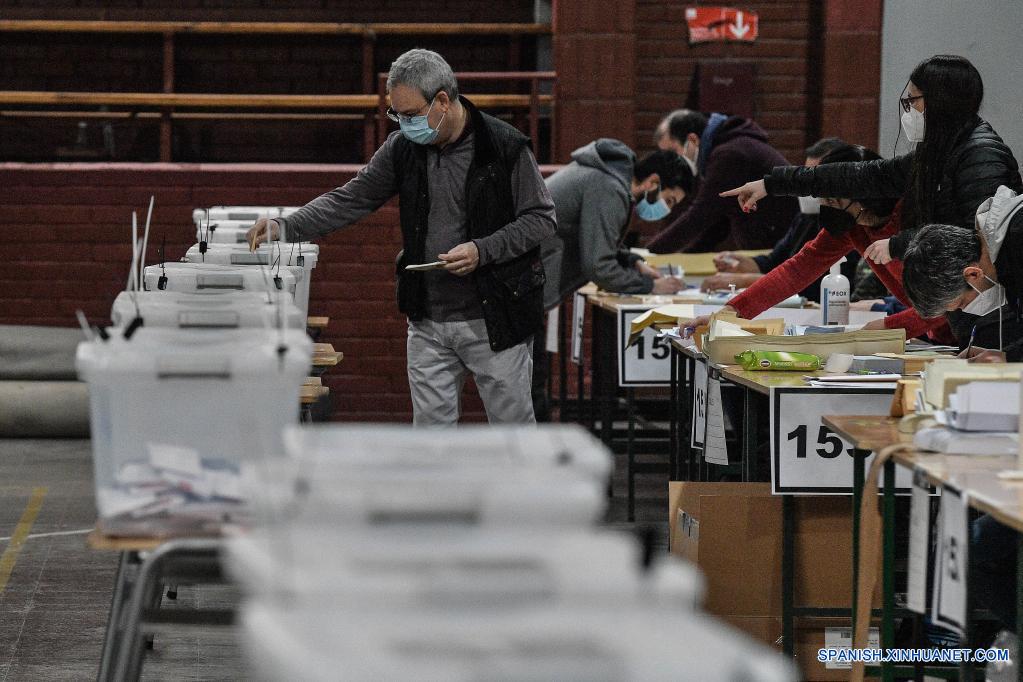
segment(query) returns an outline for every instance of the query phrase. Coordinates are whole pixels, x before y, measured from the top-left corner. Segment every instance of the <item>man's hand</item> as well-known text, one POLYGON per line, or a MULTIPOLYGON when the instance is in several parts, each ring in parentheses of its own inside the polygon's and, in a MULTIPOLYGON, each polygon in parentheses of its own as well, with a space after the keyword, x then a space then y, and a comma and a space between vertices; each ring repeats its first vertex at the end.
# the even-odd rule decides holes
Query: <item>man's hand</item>
POLYGON ((701 290, 705 292, 723 290, 728 290, 733 283, 737 289, 750 286, 760 276, 747 273, 718 273, 704 279, 701 285, 701 290))
POLYGON ((971 362, 982 363, 1006 363, 1006 356, 1004 352, 974 346, 961 352, 957 357, 967 359, 971 362))
POLYGON ((649 277, 655 280, 663 278, 659 270, 651 266, 642 260, 637 260, 634 265, 635 269, 642 275, 649 277))
POLYGON ((748 213, 756 210, 758 201, 767 196, 766 186, 762 179, 746 183, 746 184, 740 187, 720 193, 720 197, 736 197, 742 210, 748 213))
POLYGON ((465 276, 473 272, 479 266, 479 254, 477 246, 471 241, 454 246, 449 252, 438 255, 438 259, 446 262, 444 269, 453 274, 459 276, 465 276))
POLYGON ((675 294, 685 288, 684 281, 676 277, 659 277, 653 281, 652 294, 675 294))
POLYGON ((872 261, 881 265, 888 264, 892 259, 889 247, 889 239, 882 239, 874 242, 864 251, 864 255, 872 261))
POLYGON ((752 273, 757 274, 761 272, 754 258, 729 251, 724 251, 717 254, 714 258, 714 264, 719 272, 752 273))
MULTIPOLYGON (((253 227, 249 229, 246 235, 246 240, 251 251, 255 251, 258 246, 267 241, 267 218, 259 218, 253 227)), ((270 218, 269 222, 272 235, 272 240, 280 240, 280 224, 275 220, 270 218)))
POLYGON ((867 300, 862 300, 850 303, 849 306, 851 311, 872 311, 873 305, 884 305, 885 301, 882 299, 871 299, 867 300))
POLYGON ((862 328, 864 330, 885 330, 885 318, 880 318, 878 319, 872 320, 865 324, 862 328))

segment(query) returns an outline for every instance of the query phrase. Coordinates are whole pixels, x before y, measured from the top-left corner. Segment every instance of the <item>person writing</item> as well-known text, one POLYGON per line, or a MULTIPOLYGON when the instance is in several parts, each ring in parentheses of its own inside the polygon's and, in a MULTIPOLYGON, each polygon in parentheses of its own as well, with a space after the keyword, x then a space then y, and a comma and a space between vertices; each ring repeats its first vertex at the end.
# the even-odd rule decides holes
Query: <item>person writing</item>
POLYGON ((971 332, 975 342, 960 356, 979 362, 1023 362, 1023 336, 1020 322, 1020 301, 1023 291, 1023 198, 1007 187, 1000 187, 994 196, 979 207, 974 229, 938 224, 924 226, 914 237, 906 250, 903 277, 907 296, 921 315, 933 317, 955 309, 969 316, 977 332, 971 332), (997 343, 997 349, 989 348, 997 343))
POLYGON ((719 196, 721 192, 751 179, 761 177, 786 159, 769 144, 767 133, 752 120, 715 113, 708 116, 698 111, 680 110, 668 119, 668 137, 658 146, 679 150, 697 178, 697 187, 691 203, 684 211, 646 245, 654 253, 719 251, 723 248, 750 249, 771 248, 784 233, 799 208, 795 199, 784 197, 772 198, 765 203, 764 210, 757 214, 743 213, 730 201, 719 196))

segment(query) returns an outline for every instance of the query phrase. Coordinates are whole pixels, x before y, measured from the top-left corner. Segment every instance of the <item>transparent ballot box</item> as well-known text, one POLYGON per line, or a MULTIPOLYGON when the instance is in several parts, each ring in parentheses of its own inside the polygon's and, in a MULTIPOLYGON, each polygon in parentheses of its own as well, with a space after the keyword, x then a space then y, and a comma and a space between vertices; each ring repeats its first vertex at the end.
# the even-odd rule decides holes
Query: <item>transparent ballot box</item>
POLYGON ((719 621, 694 611, 638 605, 529 605, 503 609, 461 609, 425 603, 416 608, 344 610, 331 607, 296 607, 255 599, 244 605, 240 620, 240 640, 253 678, 261 680, 299 679, 307 681, 420 679, 453 682, 493 680, 608 682, 676 682, 683 679, 704 682, 788 682, 798 679, 793 664, 778 653, 719 621))
POLYGON ((198 243, 189 248, 185 256, 185 260, 192 263, 245 266, 263 266, 271 273, 290 271, 296 276, 296 290, 295 295, 296 305, 307 312, 312 271, 316 266, 319 255, 319 246, 307 243, 283 243, 275 242, 269 246, 261 245, 255 252, 251 252, 246 244, 208 244, 205 254, 201 253, 198 243))
POLYGON ((638 601, 680 608, 695 608, 702 599, 703 579, 695 565, 669 554, 652 563, 653 554, 629 534, 591 529, 532 526, 465 528, 456 524, 431 528, 388 529, 375 526, 354 529, 296 524, 285 529, 263 526, 227 540, 225 566, 244 592, 261 597, 277 597, 292 605, 323 605, 329 603, 348 609, 413 606, 424 603, 447 603, 462 607, 593 602, 629 604, 638 601))
POLYGON ((295 460, 310 459, 357 467, 383 467, 427 468, 441 466, 488 467, 500 464, 545 470, 564 470, 576 472, 582 477, 606 483, 611 472, 613 462, 611 453, 600 441, 579 425, 553 424, 527 427, 483 424, 461 425, 456 429, 414 429, 406 426, 362 424, 335 424, 295 427, 286 431, 285 439, 290 457, 295 460))
POLYGON ((294 296, 296 290, 297 280, 295 273, 289 268, 282 268, 281 273, 271 273, 268 268, 255 268, 237 265, 217 265, 209 263, 167 262, 146 266, 144 272, 145 289, 152 291, 163 291, 213 294, 234 291, 251 291, 264 293, 281 290, 294 296), (166 281, 161 288, 160 276, 166 276, 166 281), (276 274, 279 282, 273 278, 276 274))
POLYGON ((257 219, 269 216, 270 218, 285 217, 296 211, 299 207, 259 206, 215 206, 207 208, 197 208, 192 211, 193 222, 205 221, 208 215, 209 221, 220 220, 249 221, 253 224, 257 219))
POLYGON ((142 317, 145 326, 192 329, 275 328, 281 326, 296 329, 304 329, 307 317, 289 294, 249 291, 231 291, 214 295, 153 290, 154 291, 122 292, 115 298, 111 313, 113 326, 127 326, 138 316, 142 317))
POLYGON ((282 430, 298 421, 300 388, 310 368, 313 344, 303 331, 253 329, 204 331, 141 327, 127 340, 123 334, 82 342, 75 357, 79 377, 88 384, 97 506, 102 530, 115 534, 156 534, 209 528, 244 513, 246 464, 283 457, 282 430))

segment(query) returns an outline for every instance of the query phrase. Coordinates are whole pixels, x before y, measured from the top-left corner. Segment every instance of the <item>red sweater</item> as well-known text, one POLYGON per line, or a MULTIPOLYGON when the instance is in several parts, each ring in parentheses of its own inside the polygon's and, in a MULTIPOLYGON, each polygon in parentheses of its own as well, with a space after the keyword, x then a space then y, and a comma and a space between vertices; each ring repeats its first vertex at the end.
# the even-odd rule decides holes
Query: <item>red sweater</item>
MULTIPOLYGON (((827 272, 833 264, 853 249, 862 254, 873 241, 890 237, 900 230, 901 202, 887 224, 879 228, 869 228, 857 225, 842 236, 834 236, 823 229, 795 255, 757 280, 743 292, 728 302, 743 318, 750 319, 795 293, 800 291, 827 272)), ((903 311, 885 318, 885 327, 891 329, 904 328, 909 339, 934 331, 939 331, 938 338, 950 338, 951 334, 944 316, 925 320, 912 308, 902 285, 903 262, 894 259, 884 266, 868 260, 870 267, 890 292, 901 302, 909 307, 903 311)))

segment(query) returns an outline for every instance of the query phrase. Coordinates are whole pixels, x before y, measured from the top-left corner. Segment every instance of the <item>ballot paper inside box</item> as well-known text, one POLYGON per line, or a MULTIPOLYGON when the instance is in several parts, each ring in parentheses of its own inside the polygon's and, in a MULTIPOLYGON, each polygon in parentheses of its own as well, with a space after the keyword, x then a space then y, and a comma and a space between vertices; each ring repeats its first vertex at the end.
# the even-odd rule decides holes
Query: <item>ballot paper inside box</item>
POLYGON ((247 244, 209 244, 205 253, 201 253, 199 244, 194 245, 188 249, 185 258, 187 262, 239 266, 264 266, 273 274, 286 270, 292 272, 296 279, 295 301, 300 309, 307 312, 312 272, 318 263, 319 247, 305 242, 285 243, 274 242, 271 246, 261 245, 255 252, 251 252, 247 244))
POLYGON ((307 317, 297 306, 292 296, 282 292, 231 291, 213 295, 194 293, 156 291, 122 292, 115 298, 111 313, 114 326, 125 327, 138 316, 142 318, 145 326, 190 329, 274 328, 282 326, 295 329, 305 329, 307 317))
POLYGON ((97 502, 101 527, 108 532, 128 534, 162 532, 168 529, 223 518, 220 510, 238 507, 245 464, 256 465, 283 455, 282 429, 297 421, 300 387, 310 365, 313 344, 303 332, 296 330, 193 331, 142 327, 128 341, 115 332, 108 341, 97 340, 80 343, 75 361, 80 377, 89 384, 90 417, 97 502))

